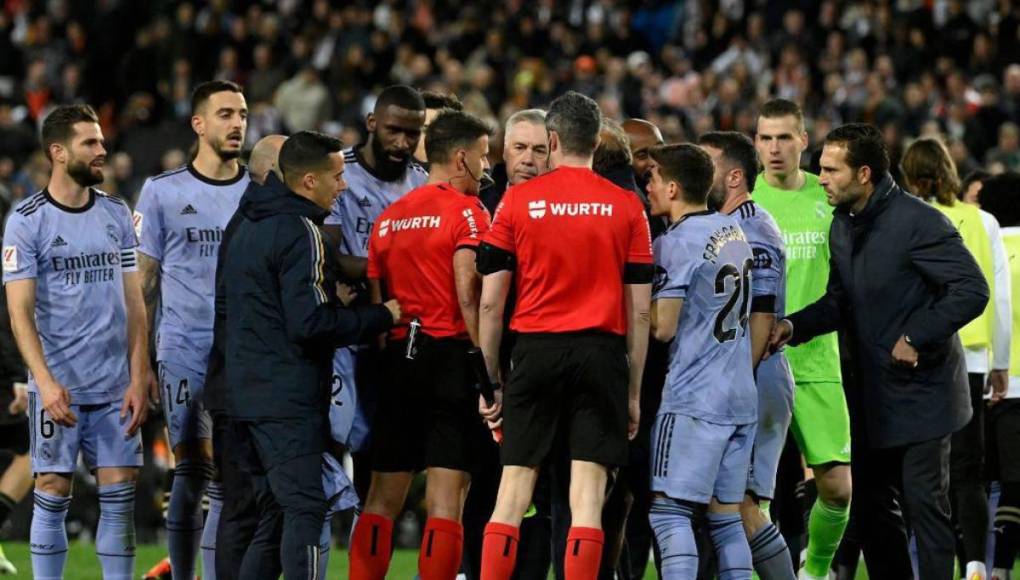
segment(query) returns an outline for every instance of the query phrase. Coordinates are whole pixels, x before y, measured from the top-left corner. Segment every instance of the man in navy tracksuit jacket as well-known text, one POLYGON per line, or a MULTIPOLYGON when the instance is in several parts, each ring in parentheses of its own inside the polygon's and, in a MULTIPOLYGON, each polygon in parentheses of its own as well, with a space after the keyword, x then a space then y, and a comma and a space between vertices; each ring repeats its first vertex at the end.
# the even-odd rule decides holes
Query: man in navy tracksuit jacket
MULTIPOLYGON (((389 329, 400 310, 396 303, 347 309, 336 296, 337 266, 319 229, 338 191, 344 190, 341 142, 313 131, 292 135, 281 148, 279 162, 283 182, 270 173, 264 186, 252 186, 245 194, 237 214, 228 227, 220 266, 223 318, 227 411, 241 435, 247 436, 253 456, 283 514, 281 557, 285 579, 314 578, 318 555, 318 542, 327 505, 322 485, 321 456, 328 443, 328 410, 333 352, 339 346, 355 343, 389 329)), ((241 577, 248 577, 247 560, 242 566, 241 577)), ((253 577, 263 574, 255 567, 253 577)))

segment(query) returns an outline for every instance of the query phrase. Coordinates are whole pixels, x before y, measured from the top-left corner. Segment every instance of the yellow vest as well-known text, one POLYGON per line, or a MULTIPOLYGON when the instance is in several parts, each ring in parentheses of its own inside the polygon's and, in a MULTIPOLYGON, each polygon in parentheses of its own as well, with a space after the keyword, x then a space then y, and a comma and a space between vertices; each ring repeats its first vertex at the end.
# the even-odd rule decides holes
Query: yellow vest
POLYGON ((949 218, 961 235, 965 246, 972 254, 985 277, 989 288, 991 297, 982 314, 959 330, 959 335, 964 347, 971 349, 990 348, 993 336, 994 286, 994 263, 991 242, 979 211, 975 206, 958 201, 951 206, 945 206, 936 202, 934 206, 949 218))
MULTIPOLYGON (((1020 289, 1020 227, 1003 228, 1002 233, 1010 271, 1012 288, 1020 289)), ((1012 327, 1010 357, 1010 376, 1016 377, 1020 375, 1020 301, 1014 300, 1012 304, 1012 327)))

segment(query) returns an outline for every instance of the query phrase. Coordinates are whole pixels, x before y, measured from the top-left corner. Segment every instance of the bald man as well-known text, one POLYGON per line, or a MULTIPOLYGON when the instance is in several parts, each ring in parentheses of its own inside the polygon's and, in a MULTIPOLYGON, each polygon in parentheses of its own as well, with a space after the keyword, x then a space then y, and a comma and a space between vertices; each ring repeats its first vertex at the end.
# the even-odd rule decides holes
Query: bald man
POLYGON ((264 137, 258 141, 252 150, 249 157, 248 168, 252 180, 264 185, 266 177, 270 171, 276 171, 278 174, 278 158, 280 150, 287 137, 283 135, 275 134, 264 137))
POLYGON ((649 149, 654 146, 663 144, 664 140, 660 130, 651 122, 641 119, 629 119, 622 124, 623 129, 630 141, 630 147, 632 158, 632 163, 638 183, 643 188, 646 183, 651 161, 648 154, 649 149))

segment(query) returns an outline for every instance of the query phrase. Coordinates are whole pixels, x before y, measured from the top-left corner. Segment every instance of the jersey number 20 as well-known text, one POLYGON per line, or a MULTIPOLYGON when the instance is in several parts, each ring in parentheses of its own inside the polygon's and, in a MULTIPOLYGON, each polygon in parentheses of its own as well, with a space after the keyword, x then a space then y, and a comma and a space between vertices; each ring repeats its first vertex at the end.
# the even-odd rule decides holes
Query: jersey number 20
POLYGON ((748 321, 748 305, 750 298, 750 275, 753 264, 751 260, 745 260, 740 271, 734 264, 726 264, 721 267, 715 279, 715 295, 720 296, 726 293, 726 278, 733 278, 733 287, 728 300, 717 316, 713 328, 713 334, 717 341, 723 343, 736 339, 738 332, 738 327, 742 331, 746 328, 748 321), (725 328, 726 321, 739 300, 740 302, 738 325, 729 328, 725 328))

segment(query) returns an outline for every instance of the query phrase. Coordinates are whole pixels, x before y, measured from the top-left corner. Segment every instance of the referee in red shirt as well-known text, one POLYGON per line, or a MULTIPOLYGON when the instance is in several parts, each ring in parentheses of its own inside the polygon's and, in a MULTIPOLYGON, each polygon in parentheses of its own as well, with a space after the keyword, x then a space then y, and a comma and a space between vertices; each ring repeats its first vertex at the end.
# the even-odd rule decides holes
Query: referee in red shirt
POLYGON ((603 542, 601 520, 609 469, 628 463, 628 438, 636 435, 639 419, 640 385, 649 332, 650 289, 653 272, 649 226, 638 197, 592 172, 592 155, 599 141, 601 114, 594 100, 571 91, 553 101, 546 117, 551 171, 508 190, 497 210, 493 223, 478 251, 478 271, 483 274, 479 335, 490 376, 496 377, 505 303, 512 271, 516 271, 516 307, 509 326, 520 335, 511 358, 511 372, 501 403, 480 409, 491 426, 503 425, 502 461, 504 466, 495 509, 483 540, 482 580, 509 580, 514 567, 521 520, 530 503, 539 467, 557 436, 566 437, 571 457, 570 494, 571 522, 564 565, 567 580, 597 578, 603 542))
POLYGON ((428 127, 425 146, 430 166, 428 182, 389 206, 377 220, 369 240, 368 275, 374 302, 400 297, 404 317, 391 332, 382 356, 382 378, 373 436, 371 483, 365 507, 354 530, 350 550, 350 579, 355 580, 383 580, 390 562, 393 521, 402 509, 414 472, 427 468, 426 507, 429 512, 418 561, 421 580, 453 580, 460 569, 463 543, 462 512, 472 465, 480 461, 489 433, 478 417, 478 394, 466 355, 471 346, 478 343, 478 309, 481 281, 475 267, 476 247, 489 226, 489 214, 478 198, 481 179, 488 166, 490 128, 481 120, 469 114, 447 110, 439 114, 428 127), (420 320, 418 331, 409 331, 409 321, 420 320))

